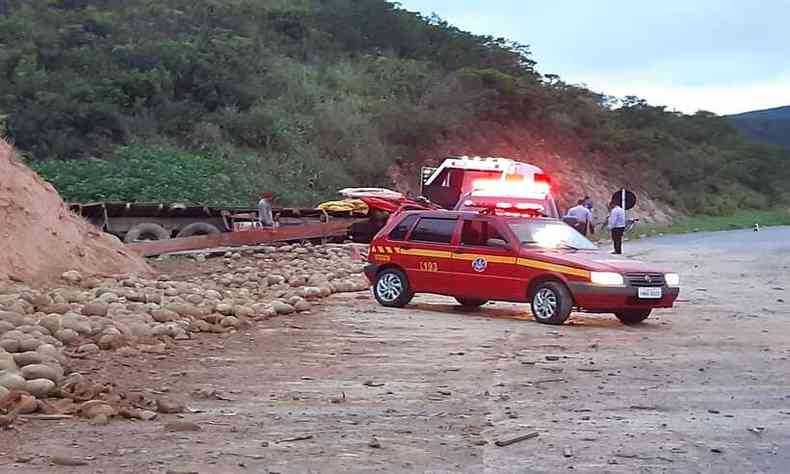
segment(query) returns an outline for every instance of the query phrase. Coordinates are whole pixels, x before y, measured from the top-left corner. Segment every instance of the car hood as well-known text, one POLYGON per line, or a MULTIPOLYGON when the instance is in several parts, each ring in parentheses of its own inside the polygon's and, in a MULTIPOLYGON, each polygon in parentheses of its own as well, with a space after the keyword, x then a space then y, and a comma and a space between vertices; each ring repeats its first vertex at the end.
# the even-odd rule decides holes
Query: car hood
POLYGON ((637 272, 652 273, 665 273, 667 270, 652 264, 646 263, 619 255, 613 255, 603 251, 555 251, 547 250, 536 252, 522 252, 522 258, 533 258, 557 264, 580 268, 591 271, 599 271, 625 273, 637 272))

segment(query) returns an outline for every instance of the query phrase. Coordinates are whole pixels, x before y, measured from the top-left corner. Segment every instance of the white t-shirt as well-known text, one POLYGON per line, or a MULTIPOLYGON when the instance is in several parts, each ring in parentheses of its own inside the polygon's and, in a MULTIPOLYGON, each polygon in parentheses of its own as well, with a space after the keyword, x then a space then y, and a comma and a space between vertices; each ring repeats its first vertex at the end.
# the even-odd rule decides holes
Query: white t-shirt
POLYGON ((619 206, 617 206, 611 209, 608 221, 608 229, 625 228, 626 226, 625 212, 623 208, 619 206))
POLYGON ((588 209, 582 205, 578 205, 568 210, 567 216, 573 217, 580 223, 584 223, 592 221, 592 215, 589 209, 588 209))

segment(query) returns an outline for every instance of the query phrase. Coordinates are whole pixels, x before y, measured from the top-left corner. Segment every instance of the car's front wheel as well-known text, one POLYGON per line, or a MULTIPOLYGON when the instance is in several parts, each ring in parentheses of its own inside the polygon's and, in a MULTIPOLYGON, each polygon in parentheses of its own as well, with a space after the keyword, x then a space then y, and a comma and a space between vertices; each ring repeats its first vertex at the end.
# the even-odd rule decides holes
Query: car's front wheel
POLYGON ((623 323, 629 325, 638 324, 642 322, 649 317, 651 313, 651 309, 641 309, 639 310, 629 310, 617 312, 615 314, 623 323))
POLYGON ((531 307, 532 313, 537 322, 546 324, 559 325, 563 324, 569 317, 573 306, 573 299, 568 289, 562 283, 555 281, 547 281, 537 285, 534 289, 531 296, 531 307))
POLYGON ((402 271, 394 268, 389 268, 381 271, 377 276, 373 288, 373 292, 376 299, 382 306, 399 308, 408 304, 414 296, 406 276, 402 271))

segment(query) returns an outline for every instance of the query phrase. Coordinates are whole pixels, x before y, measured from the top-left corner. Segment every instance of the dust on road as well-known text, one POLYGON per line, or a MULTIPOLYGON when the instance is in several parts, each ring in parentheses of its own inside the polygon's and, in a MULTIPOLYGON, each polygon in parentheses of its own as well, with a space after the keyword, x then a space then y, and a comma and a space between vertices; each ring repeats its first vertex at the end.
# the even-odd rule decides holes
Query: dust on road
POLYGON ((575 314, 568 326, 552 327, 534 323, 524 305, 494 304, 475 312, 464 312, 443 297, 419 297, 405 310, 382 309, 367 293, 336 295, 311 313, 268 320, 249 330, 222 336, 205 335, 178 346, 178 352, 147 358, 86 359, 82 370, 128 385, 183 398, 194 413, 164 416, 158 423, 118 421, 103 427, 72 421, 30 421, 14 432, 0 434, 0 470, 9 472, 250 473, 345 472, 788 472, 790 436, 790 337, 790 228, 772 228, 759 233, 733 232, 665 238, 627 245, 627 252, 679 269, 685 281, 675 310, 659 312, 640 327, 624 327, 614 317, 575 314), (86 467, 50 467, 47 460, 54 455, 88 458, 86 467), (198 424, 198 432, 165 432, 164 423, 180 419, 198 424), (499 448, 493 442, 536 432, 540 436, 499 448))

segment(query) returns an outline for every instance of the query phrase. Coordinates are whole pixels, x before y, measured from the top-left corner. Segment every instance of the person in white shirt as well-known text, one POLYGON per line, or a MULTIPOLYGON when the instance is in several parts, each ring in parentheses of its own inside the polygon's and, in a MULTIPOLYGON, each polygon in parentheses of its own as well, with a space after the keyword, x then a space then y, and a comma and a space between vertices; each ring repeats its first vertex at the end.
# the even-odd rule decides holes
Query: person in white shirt
POLYGON ((592 221, 592 213, 584 205, 584 200, 577 201, 577 205, 568 210, 566 216, 575 218, 576 222, 574 228, 582 234, 586 236, 589 230, 593 230, 592 221))
POLYGON ((622 254, 622 243, 624 231, 626 226, 625 211, 615 199, 609 205, 610 212, 608 220, 608 227, 611 233, 614 247, 614 254, 622 254))
POLYGON ((259 224, 262 228, 269 229, 274 228, 275 224, 273 218, 273 193, 267 192, 262 194, 257 206, 258 208, 258 216, 259 224))

